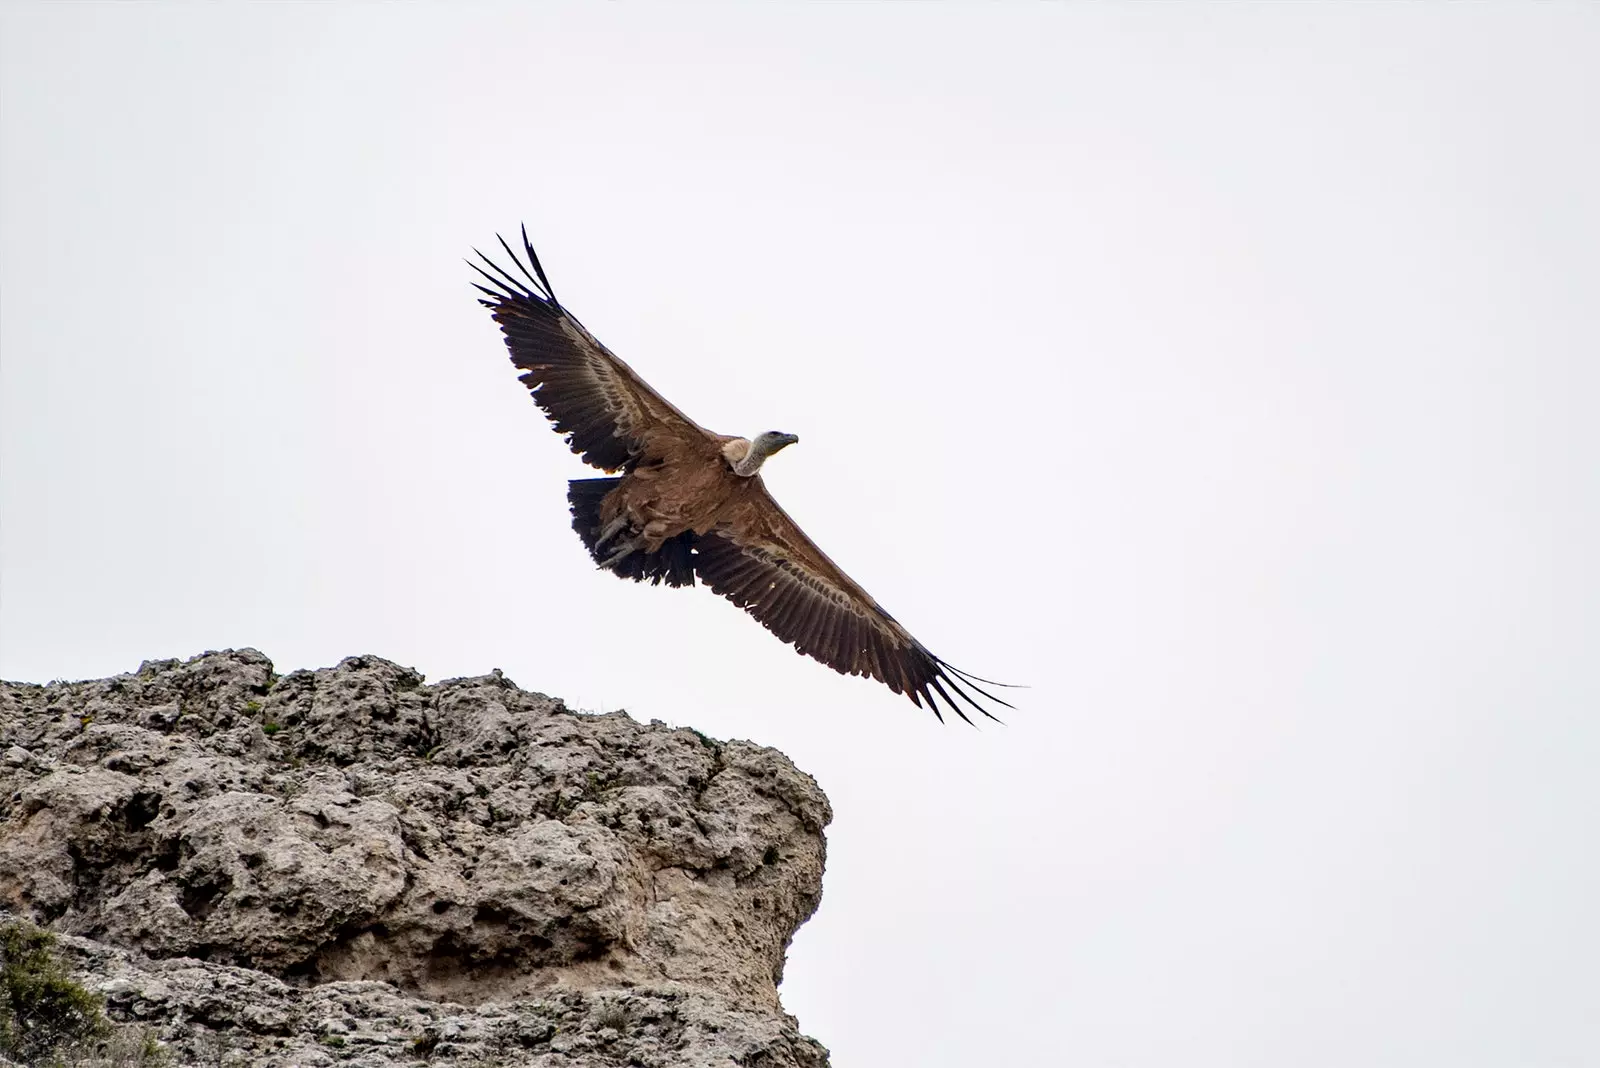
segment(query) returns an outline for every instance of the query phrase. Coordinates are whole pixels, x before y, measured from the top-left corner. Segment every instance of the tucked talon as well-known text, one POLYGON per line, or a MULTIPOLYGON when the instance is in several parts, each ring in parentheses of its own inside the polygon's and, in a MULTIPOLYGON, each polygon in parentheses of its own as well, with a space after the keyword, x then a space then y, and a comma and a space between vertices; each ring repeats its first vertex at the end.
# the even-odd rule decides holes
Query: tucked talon
POLYGON ((622 544, 609 556, 598 564, 599 569, 610 569, 627 557, 637 551, 642 546, 635 540, 630 539, 622 544))
POLYGON ((618 516, 602 529, 596 539, 593 549, 598 550, 628 526, 628 520, 626 516, 618 516))

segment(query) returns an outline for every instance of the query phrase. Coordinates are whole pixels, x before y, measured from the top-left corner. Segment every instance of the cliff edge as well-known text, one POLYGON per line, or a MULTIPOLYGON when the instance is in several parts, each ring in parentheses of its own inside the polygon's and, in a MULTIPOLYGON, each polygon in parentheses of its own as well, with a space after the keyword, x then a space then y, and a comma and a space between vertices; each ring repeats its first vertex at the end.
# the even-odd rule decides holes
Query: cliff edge
POLYGON ((103 995, 111 1019, 145 1023, 175 1064, 388 1066, 440 1063, 560 1066, 826 1066, 828 1054, 781 1011, 777 991, 789 939, 819 904, 829 806, 817 784, 777 751, 614 715, 583 715, 495 674, 428 684, 414 671, 372 656, 351 657, 332 668, 279 675, 259 651, 241 650, 143 664, 137 672, 102 680, 44 685, 0 683, 0 910, 58 932, 58 948, 83 985, 103 995))

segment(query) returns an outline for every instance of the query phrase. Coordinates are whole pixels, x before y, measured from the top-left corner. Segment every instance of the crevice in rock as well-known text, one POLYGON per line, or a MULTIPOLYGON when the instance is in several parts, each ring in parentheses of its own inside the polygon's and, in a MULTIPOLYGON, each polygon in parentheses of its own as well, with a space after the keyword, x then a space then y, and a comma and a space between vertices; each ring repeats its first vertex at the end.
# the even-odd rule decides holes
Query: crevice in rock
POLYGON ((207 872, 193 878, 182 886, 179 896, 179 905, 189 916, 198 922, 203 922, 214 912, 219 901, 232 887, 232 879, 225 873, 207 872))

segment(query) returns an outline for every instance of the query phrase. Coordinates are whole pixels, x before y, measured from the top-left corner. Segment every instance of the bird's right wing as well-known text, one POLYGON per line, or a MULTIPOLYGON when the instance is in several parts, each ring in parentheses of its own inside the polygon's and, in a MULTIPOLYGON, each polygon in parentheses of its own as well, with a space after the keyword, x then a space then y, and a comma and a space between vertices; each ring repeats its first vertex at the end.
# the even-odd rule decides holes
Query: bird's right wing
POLYGON ((526 284, 479 252, 484 267, 469 262, 491 285, 474 285, 489 298, 480 300, 501 327, 513 364, 524 372, 520 378, 556 429, 585 462, 607 471, 618 470, 643 451, 652 437, 661 434, 687 438, 710 435, 659 394, 588 332, 557 300, 523 228, 522 238, 529 265, 525 265, 503 238, 498 239, 526 284))
POLYGON ((983 700, 1010 708, 1009 704, 985 690, 981 684, 1004 686, 962 672, 930 652, 824 553, 776 503, 758 480, 748 505, 728 521, 696 539, 694 549, 695 572, 707 586, 745 610, 779 638, 838 672, 872 677, 943 719, 940 703, 971 723, 963 704, 989 718, 996 719, 983 700))

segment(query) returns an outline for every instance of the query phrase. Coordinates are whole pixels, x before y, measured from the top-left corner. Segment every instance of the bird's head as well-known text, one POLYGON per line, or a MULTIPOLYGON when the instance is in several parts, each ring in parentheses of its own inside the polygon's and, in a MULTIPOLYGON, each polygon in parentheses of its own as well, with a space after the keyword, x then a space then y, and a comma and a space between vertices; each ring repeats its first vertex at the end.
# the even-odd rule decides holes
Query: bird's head
POLYGON ((766 431, 755 437, 752 442, 752 452, 764 458, 775 453, 799 440, 797 435, 775 431, 766 431))

